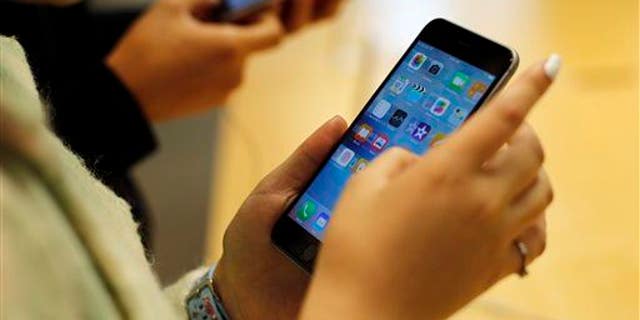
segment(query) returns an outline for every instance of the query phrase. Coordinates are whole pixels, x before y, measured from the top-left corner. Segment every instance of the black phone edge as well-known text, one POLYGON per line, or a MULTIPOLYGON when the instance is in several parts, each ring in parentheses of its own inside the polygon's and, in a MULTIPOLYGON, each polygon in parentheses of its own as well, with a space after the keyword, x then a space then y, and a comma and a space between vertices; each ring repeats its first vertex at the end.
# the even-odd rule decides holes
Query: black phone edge
MULTIPOLYGON (((349 134, 358 121, 365 112, 367 108, 384 88, 395 72, 399 68, 418 42, 422 41, 439 49, 461 60, 494 74, 500 75, 499 81, 492 83, 487 92, 480 100, 468 116, 471 117, 485 102, 496 94, 510 79, 519 65, 519 58, 516 51, 506 46, 475 33, 443 18, 437 18, 427 24, 398 60, 389 73, 374 92, 350 125, 345 134, 349 134), (454 52, 451 47, 478 45, 478 42, 493 49, 480 57, 474 57, 473 53, 461 54, 462 51, 454 52), (502 61, 509 61, 509 65, 501 66, 496 65, 487 69, 487 65, 478 62, 493 53, 498 53, 498 56, 506 54, 508 58, 502 61), (452 31, 463 39, 456 41, 457 46, 449 41, 452 31), (438 28, 448 29, 446 35, 447 39, 442 38, 443 34, 438 34, 438 28), (435 31, 431 32, 432 27, 435 31)), ((290 204, 278 219, 272 230, 271 237, 272 245, 296 265, 309 274, 313 272, 315 261, 321 242, 293 220, 288 215, 300 198, 301 192, 290 204)), ((312 178, 301 190, 306 191, 312 182, 336 151, 342 140, 342 136, 328 154, 327 158, 323 161, 321 166, 317 169, 312 178)))

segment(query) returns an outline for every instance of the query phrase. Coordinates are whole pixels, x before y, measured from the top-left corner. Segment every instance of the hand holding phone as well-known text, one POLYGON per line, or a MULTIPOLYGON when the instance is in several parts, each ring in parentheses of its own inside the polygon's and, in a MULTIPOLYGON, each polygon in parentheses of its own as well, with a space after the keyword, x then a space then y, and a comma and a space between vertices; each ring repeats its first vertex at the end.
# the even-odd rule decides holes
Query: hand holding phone
POLYGON ((295 31, 310 23, 321 20, 325 18, 333 16, 337 11, 343 0, 288 0, 281 2, 280 11, 281 18, 285 27, 289 31, 295 31))
MULTIPOLYGON (((344 122, 334 119, 315 133, 283 164, 261 182, 247 199, 225 234, 224 254, 218 265, 216 276, 218 288, 228 309, 239 310, 245 315, 249 314, 274 319, 289 318, 297 313, 309 279, 302 270, 285 259, 269 241, 268 237, 277 218, 284 208, 290 205, 294 196, 304 193, 308 186, 327 164, 320 159, 329 157, 337 150, 330 145, 338 144, 345 129, 344 122)), ((326 309, 318 309, 313 307, 330 306, 343 317, 348 318, 350 309, 340 307, 364 306, 359 302, 368 302, 359 298, 354 301, 349 299, 339 300, 345 292, 353 293, 367 291, 377 296, 367 301, 378 305, 359 314, 360 318, 371 312, 377 312, 380 307, 398 305, 397 299, 407 298, 406 292, 393 296, 395 289, 387 291, 371 289, 365 285, 381 284, 370 280, 378 280, 377 274, 365 276, 365 281, 353 275, 353 269, 372 267, 367 270, 385 275, 385 270, 392 269, 396 266, 393 262, 398 257, 385 258, 372 254, 372 248, 384 251, 386 255, 402 254, 402 258, 416 257, 410 253, 412 242, 404 242, 399 246, 393 246, 399 241, 390 241, 382 235, 391 235, 390 224, 378 224, 378 228, 366 229, 374 225, 367 220, 389 217, 388 221, 411 222, 411 227, 429 221, 422 210, 418 213, 400 215, 405 219, 394 219, 393 215, 406 208, 410 201, 397 201, 404 198, 433 199, 427 192, 416 193, 414 189, 397 188, 404 191, 370 193, 371 187, 377 185, 389 190, 396 188, 389 185, 392 177, 398 182, 400 176, 414 176, 420 179, 420 175, 403 173, 410 167, 425 161, 416 155, 406 152, 398 157, 409 161, 394 161, 396 151, 381 154, 391 160, 377 159, 391 164, 380 169, 374 168, 367 169, 363 173, 377 173, 377 179, 366 180, 362 189, 363 194, 354 201, 345 202, 354 205, 355 212, 364 212, 364 214, 354 214, 358 218, 351 221, 351 226, 339 221, 334 226, 344 225, 344 237, 337 241, 326 238, 332 243, 326 246, 339 246, 339 249, 326 249, 336 254, 327 258, 321 257, 317 271, 304 314, 326 315, 326 309), (391 199, 393 206, 372 206, 379 198, 391 199), (367 215, 367 208, 372 208, 372 214, 384 209, 382 213, 367 215), (349 290, 341 290, 342 285, 349 286, 349 290), (361 260, 368 255, 371 261, 361 260), (393 298, 397 300, 381 301, 388 298, 393 298), (368 241, 373 237, 378 241, 368 241)), ((523 240, 531 245, 532 254, 529 261, 538 253, 543 243, 543 222, 541 219, 521 233, 523 240)), ((440 303, 442 308, 434 308, 434 312, 440 312, 465 299, 472 299, 468 296, 470 291, 465 291, 459 295, 449 295, 445 291, 433 301, 426 301, 420 298, 420 302, 440 303)), ((525 133, 516 135, 522 137, 516 152, 508 154, 521 155, 514 161, 520 163, 534 157, 527 156, 527 150, 537 142, 525 128, 525 133)), ((518 94, 516 98, 509 100, 509 104, 517 106, 534 103, 525 95, 518 94)), ((529 203, 538 203, 548 184, 543 182, 531 190, 538 200, 529 203)), ((447 234, 452 237, 445 240, 463 243, 455 236, 461 233, 443 228, 437 235, 447 234)), ((379 115, 384 113, 388 116, 385 120, 390 121, 392 117, 389 106, 382 104, 375 113, 379 115)), ((299 245, 303 249, 301 258, 315 259, 315 251, 299 245)), ((315 211, 321 217, 317 206, 307 205, 301 213, 307 215, 315 211)), ((315 219, 319 228, 331 229, 323 219, 315 219)), ((526 81, 528 90, 535 91, 536 85, 530 81, 540 78, 530 78, 526 81)), ((425 233, 404 233, 395 231, 398 236, 416 237, 425 233)), ((405 121, 408 114, 398 113, 393 122, 405 121)), ((341 216, 348 216, 346 209, 337 208, 336 219, 341 216)), ((438 104, 433 112, 442 113, 442 109, 452 110, 438 104)), ((449 203, 455 205, 457 200, 464 200, 464 193, 461 197, 455 196, 449 203)), ((519 260, 509 260, 510 268, 515 268, 519 260)), ((442 189, 434 189, 433 196, 444 194, 442 189)), ((449 173, 447 171, 435 170, 435 166, 426 171, 449 173)), ((403 280, 416 274, 411 271, 405 274, 403 280)), ((302 233, 298 232, 288 238, 295 240, 302 233)), ((448 138, 443 147, 448 146, 455 134, 448 138)), ((505 100, 501 97, 493 103, 504 104, 505 100)), ((437 263, 441 260, 428 260, 425 253, 423 261, 431 261, 437 263)), ((383 138, 375 148, 379 148, 385 144, 383 138)), ((450 159, 442 162, 454 164, 458 162, 450 159)), ((349 190, 354 189, 350 187, 344 196, 353 195, 349 190)), ((277 245, 281 244, 277 237, 273 237, 277 245)), ((534 217, 539 208, 529 214, 534 217)), ((378 166, 378 161, 374 160, 372 166, 378 166)), ((360 133, 365 134, 370 128, 366 128, 360 133)), ((482 96, 486 99, 489 90, 482 96)), ((447 248, 446 244, 436 249, 447 248)), ((418 242, 418 244, 429 245, 429 243, 418 242)), ((489 196, 499 196, 497 192, 489 196)), ((467 283, 474 284, 476 279, 467 283)), ((355 134, 350 131, 349 137, 355 134)), ((415 66, 421 62, 419 58, 415 66)), ((492 109, 491 104, 486 110, 492 109)), ((471 274, 480 277, 484 275, 471 274)), ((423 295, 416 294, 415 298, 423 295)))
POLYGON ((529 111, 550 85, 552 79, 544 70, 557 70, 551 58, 545 69, 542 62, 535 64, 503 95, 491 102, 445 143, 420 156, 401 148, 390 149, 375 160, 367 169, 351 178, 332 216, 332 227, 328 229, 300 319, 314 319, 328 310, 346 319, 445 319, 507 275, 517 273, 522 266, 521 256, 513 245, 515 240, 525 243, 529 249, 525 264, 530 263, 543 252, 545 245, 545 210, 552 198, 550 183, 542 167, 542 148, 533 130, 523 122, 529 111))
POLYGON ((214 21, 231 22, 240 22, 258 14, 262 11, 270 7, 275 7, 279 12, 280 17, 284 27, 289 31, 295 31, 312 22, 318 21, 332 16, 336 13, 342 0, 310 0, 306 1, 292 0, 283 1, 265 0, 222 0, 220 4, 214 9, 212 16, 214 21))
POLYGON ((309 278, 304 271, 292 263, 273 246, 270 240, 271 229, 293 196, 302 192, 319 167, 348 128, 346 123, 341 117, 334 117, 314 132, 290 155, 288 159, 262 180, 245 200, 225 232, 223 254, 217 265, 215 280, 217 288, 224 302, 226 310, 232 319, 260 319, 264 320, 295 319, 299 314, 303 298, 307 290, 309 278))
POLYGON ((223 104, 231 92, 240 84, 246 60, 251 54, 276 46, 284 35, 281 23, 274 13, 262 15, 251 24, 239 25, 212 23, 202 20, 205 13, 211 10, 210 6, 203 8, 202 2, 186 1, 161 0, 155 2, 127 31, 107 57, 107 64, 140 103, 145 114, 149 119, 160 121, 201 112, 215 106, 223 104))
POLYGON ((272 235, 274 244, 296 263, 310 272, 314 266, 315 256, 330 223, 335 206, 348 180, 386 150, 396 145, 417 154, 423 154, 444 141, 494 93, 506 83, 517 67, 519 61, 515 51, 442 19, 438 19, 431 22, 425 27, 363 109, 335 149, 303 193, 292 204, 275 226, 272 235))

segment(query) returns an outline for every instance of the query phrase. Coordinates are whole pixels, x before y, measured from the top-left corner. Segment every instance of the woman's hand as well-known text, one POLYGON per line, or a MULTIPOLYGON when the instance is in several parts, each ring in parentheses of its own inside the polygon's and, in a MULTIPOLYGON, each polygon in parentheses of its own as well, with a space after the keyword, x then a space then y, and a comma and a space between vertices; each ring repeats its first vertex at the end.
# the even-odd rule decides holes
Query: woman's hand
POLYGON ((225 306, 233 319, 294 319, 298 313, 309 282, 308 275, 277 251, 271 242, 271 231, 276 221, 307 184, 317 170, 323 163, 334 144, 339 140, 346 130, 346 124, 341 118, 337 117, 328 122, 307 139, 282 165, 262 180, 246 200, 226 231, 224 239, 224 252, 215 273, 216 287, 222 297, 225 306))
POLYGON ((138 19, 107 58, 107 64, 135 96, 149 118, 153 120, 163 120, 197 112, 223 103, 229 94, 241 83, 245 61, 251 53, 273 47, 278 43, 284 35, 283 27, 273 11, 266 12, 251 24, 243 25, 221 24, 205 22, 203 17, 209 12, 216 1, 196 0, 159 0, 143 16, 138 19))
MULTIPOLYGON (((368 168, 351 179, 336 209, 319 256, 315 274, 303 310, 303 319, 322 318, 331 315, 346 319, 441 319, 449 316, 504 277, 521 269, 521 259, 514 245, 515 240, 524 242, 529 248, 528 263, 541 254, 545 246, 544 210, 552 201, 552 189, 543 168, 543 150, 533 130, 523 122, 530 110, 547 89, 557 68, 537 64, 531 68, 502 95, 491 102, 442 145, 419 157, 400 149, 391 149, 379 158, 368 168)), ((551 59, 551 64, 560 62, 556 59, 551 59)))
POLYGON ((337 11, 342 0, 283 0, 281 4, 281 13, 280 15, 284 25, 288 31, 295 31, 313 22, 333 16, 337 11))

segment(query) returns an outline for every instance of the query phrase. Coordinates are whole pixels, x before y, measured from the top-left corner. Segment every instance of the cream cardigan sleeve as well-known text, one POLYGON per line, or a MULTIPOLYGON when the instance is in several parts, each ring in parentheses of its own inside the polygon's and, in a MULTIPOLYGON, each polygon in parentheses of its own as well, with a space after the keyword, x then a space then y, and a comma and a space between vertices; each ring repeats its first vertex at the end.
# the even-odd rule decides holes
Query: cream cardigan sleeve
POLYGON ((1 319, 181 319, 186 317, 183 305, 185 297, 195 278, 203 274, 203 270, 192 271, 166 290, 161 287, 151 267, 147 262, 127 204, 97 180, 84 166, 81 160, 68 150, 47 126, 45 105, 39 96, 23 51, 15 40, 0 36, 0 201, 2 268, 1 319))

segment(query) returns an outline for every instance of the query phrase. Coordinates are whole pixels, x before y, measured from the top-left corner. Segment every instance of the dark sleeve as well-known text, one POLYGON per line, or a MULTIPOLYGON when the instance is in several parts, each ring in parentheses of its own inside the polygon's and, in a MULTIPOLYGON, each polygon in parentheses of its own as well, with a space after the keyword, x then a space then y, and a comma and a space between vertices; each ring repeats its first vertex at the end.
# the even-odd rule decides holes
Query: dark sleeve
POLYGON ((127 89, 104 64, 104 57, 119 35, 112 33, 110 37, 105 36, 105 30, 126 30, 123 26, 113 29, 105 29, 97 25, 84 3, 63 7, 56 7, 0 1, 0 33, 17 37, 25 49, 40 90, 51 106, 52 123, 56 132, 68 146, 85 160, 86 164, 100 176, 125 173, 136 163, 151 153, 157 147, 149 121, 145 117, 139 105, 127 89))
POLYGON ((56 131, 69 146, 73 150, 84 158, 86 164, 100 175, 118 174, 128 171, 130 167, 152 152, 156 146, 155 140, 149 123, 135 100, 129 92, 103 63, 95 63, 86 74, 86 78, 72 79, 68 77, 63 77, 51 85, 51 91, 49 98, 53 107, 51 118, 56 131))

